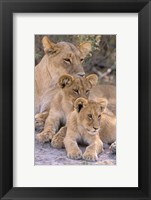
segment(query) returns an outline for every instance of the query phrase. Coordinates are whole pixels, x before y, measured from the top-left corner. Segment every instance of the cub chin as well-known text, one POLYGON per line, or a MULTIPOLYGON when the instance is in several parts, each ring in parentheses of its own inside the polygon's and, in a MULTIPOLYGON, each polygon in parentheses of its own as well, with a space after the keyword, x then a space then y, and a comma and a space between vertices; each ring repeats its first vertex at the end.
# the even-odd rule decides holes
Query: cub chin
POLYGON ((103 143, 101 139, 100 138, 99 133, 101 126, 101 120, 102 114, 104 111, 107 105, 107 100, 103 98, 100 98, 97 102, 95 101, 88 100, 84 98, 79 98, 75 101, 74 106, 74 110, 70 115, 67 122, 67 130, 66 135, 64 139, 64 143, 66 151, 67 151, 67 156, 72 159, 78 159, 82 158, 88 161, 96 161, 98 158, 98 154, 100 154, 103 150, 103 143), (82 152, 78 146, 78 142, 83 142, 88 145, 85 151, 82 155, 82 152))
POLYGON ((41 133, 37 134, 37 139, 41 142, 46 142, 52 139, 53 136, 60 130, 60 131, 67 128, 65 127, 60 128, 61 126, 65 126, 68 115, 73 111, 73 105, 76 99, 80 97, 83 97, 88 98, 89 94, 90 91, 93 86, 97 84, 98 78, 95 74, 88 75, 87 77, 74 77, 70 75, 67 74, 62 76, 59 79, 58 84, 60 88, 58 92, 53 99, 51 103, 51 105, 49 113, 45 123, 44 129, 41 133))

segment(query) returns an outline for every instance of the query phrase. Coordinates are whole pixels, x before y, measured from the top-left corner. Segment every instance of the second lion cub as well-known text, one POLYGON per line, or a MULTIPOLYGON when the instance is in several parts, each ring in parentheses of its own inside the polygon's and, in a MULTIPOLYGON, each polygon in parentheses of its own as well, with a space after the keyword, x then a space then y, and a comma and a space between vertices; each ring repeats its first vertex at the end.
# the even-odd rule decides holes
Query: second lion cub
POLYGON ((62 127, 66 125, 66 121, 69 115, 73 109, 73 105, 75 100, 80 97, 83 97, 88 98, 89 94, 89 92, 92 88, 93 86, 97 84, 98 78, 95 74, 92 74, 85 77, 74 77, 70 75, 66 74, 60 77, 58 83, 59 87, 58 92, 53 99, 48 116, 45 123, 44 129, 41 133, 37 134, 37 139, 41 142, 47 142, 53 138, 58 131, 60 133, 62 129, 66 129, 66 127, 62 127))
POLYGON ((98 154, 102 152, 103 150, 103 143, 100 138, 99 133, 101 125, 101 116, 107 105, 107 100, 103 98, 100 98, 98 102, 88 100, 84 98, 79 98, 75 101, 74 106, 75 110, 71 113, 69 119, 68 117, 67 126, 67 130, 66 135, 64 140, 64 144, 67 152, 67 156, 72 159, 79 159, 83 157, 85 160, 92 161, 96 161, 98 158, 98 154), (82 156, 82 152, 78 146, 78 142, 83 142, 87 144, 88 145, 83 155, 82 156))

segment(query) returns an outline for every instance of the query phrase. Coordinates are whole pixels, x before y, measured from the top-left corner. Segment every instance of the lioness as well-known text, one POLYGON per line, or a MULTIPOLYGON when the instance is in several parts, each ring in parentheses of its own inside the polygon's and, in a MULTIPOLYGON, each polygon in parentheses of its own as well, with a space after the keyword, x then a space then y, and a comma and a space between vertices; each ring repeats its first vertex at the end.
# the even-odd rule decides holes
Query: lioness
POLYGON ((43 132, 37 134, 37 139, 42 142, 45 142, 50 140, 59 129, 60 127, 61 126, 66 124, 66 119, 73 109, 73 104, 75 100, 79 97, 83 97, 88 98, 90 90, 93 86, 97 84, 98 78, 95 74, 92 74, 86 77, 74 77, 70 75, 64 75, 59 78, 59 81, 60 91, 56 94, 51 103, 51 107, 49 113, 49 114, 46 120, 43 132))
MULTIPOLYGON (((83 159, 90 161, 96 161, 98 158, 98 154, 102 152, 103 148, 103 143, 101 140, 99 135, 101 124, 103 124, 105 119, 102 118, 103 112, 105 109, 107 105, 107 100, 102 98, 97 102, 88 100, 84 98, 79 98, 75 101, 74 106, 75 110, 73 111, 67 121, 67 130, 66 135, 64 139, 64 144, 67 152, 67 156, 72 159, 78 159, 82 158, 82 152, 78 146, 77 142, 83 142, 87 144, 88 146, 85 151, 83 155, 83 159)), ((104 130, 107 128, 103 125, 102 130, 104 130)))
POLYGON ((82 63, 84 59, 88 54, 91 49, 91 43, 87 42, 81 44, 77 47, 70 43, 66 42, 53 43, 53 42, 49 40, 47 36, 45 36, 42 40, 43 47, 45 52, 44 56, 40 62, 35 68, 35 114, 44 112, 49 110, 49 103, 51 99, 52 94, 55 94, 55 86, 58 81, 59 77, 64 74, 69 74, 73 75, 84 76, 85 74, 82 65, 82 63), (48 90, 54 90, 49 92, 48 90))

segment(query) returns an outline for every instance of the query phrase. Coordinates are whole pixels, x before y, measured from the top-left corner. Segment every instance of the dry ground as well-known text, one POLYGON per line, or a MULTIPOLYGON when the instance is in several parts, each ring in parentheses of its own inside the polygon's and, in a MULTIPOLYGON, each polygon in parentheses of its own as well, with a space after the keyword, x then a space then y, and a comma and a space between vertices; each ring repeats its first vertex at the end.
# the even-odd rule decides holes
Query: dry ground
MULTIPOLYGON (((116 163, 116 154, 112 154, 108 148, 109 147, 108 145, 104 145, 104 152, 99 155, 99 158, 97 162, 90 162, 80 159, 82 160, 74 160, 67 158, 65 149, 56 149, 51 147, 49 143, 42 144, 40 143, 35 139, 35 165, 115 165, 116 163)), ((85 149, 85 147, 80 147, 83 152, 85 149)))

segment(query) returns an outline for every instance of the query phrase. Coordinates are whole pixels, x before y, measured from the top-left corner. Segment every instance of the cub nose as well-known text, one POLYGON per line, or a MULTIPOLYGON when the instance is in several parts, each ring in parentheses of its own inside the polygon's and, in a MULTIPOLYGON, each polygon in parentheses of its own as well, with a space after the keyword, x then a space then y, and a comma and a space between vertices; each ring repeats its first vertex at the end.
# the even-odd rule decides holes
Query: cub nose
POLYGON ((86 76, 85 75, 85 73, 84 72, 81 72, 77 73, 77 76, 82 77, 86 76))
POLYGON ((98 128, 94 127, 93 127, 95 131, 99 129, 98 128))

